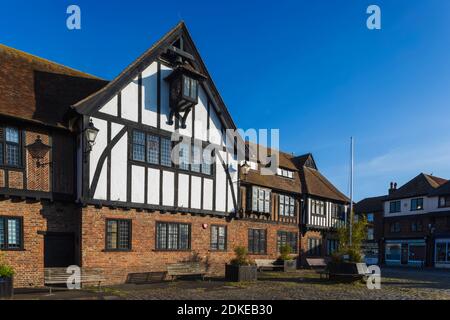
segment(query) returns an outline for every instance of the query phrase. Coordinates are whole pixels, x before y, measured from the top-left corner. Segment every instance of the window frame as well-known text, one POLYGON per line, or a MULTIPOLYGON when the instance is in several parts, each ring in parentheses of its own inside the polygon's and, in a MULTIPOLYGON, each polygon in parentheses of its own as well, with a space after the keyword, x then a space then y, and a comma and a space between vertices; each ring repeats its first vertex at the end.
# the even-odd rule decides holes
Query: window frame
POLYGON ((177 222, 173 222, 157 221, 155 225, 155 251, 162 252, 188 252, 192 251, 192 223, 177 222), (169 240, 169 225, 177 225, 177 248, 174 249, 168 248, 169 240), (188 239, 187 243, 188 245, 186 249, 180 249, 181 237, 182 237, 180 225, 188 226, 188 239), (161 225, 166 225, 165 240, 165 248, 160 247, 158 228, 161 225))
POLYGON ((248 201, 250 211, 255 213, 266 214, 272 214, 272 196, 273 192, 271 189, 257 186, 252 186, 249 189, 250 198, 249 196, 250 201, 248 201), (263 203, 263 210, 260 209, 260 201, 264 202, 263 203), (263 197, 264 198, 260 199, 260 191, 264 192, 263 193, 263 197), (255 189, 256 191, 257 196, 256 200, 254 199, 255 189), (267 202, 268 204, 268 211, 265 210, 266 206, 267 202), (268 194, 268 200, 266 200, 266 194, 268 194), (256 209, 254 206, 255 201, 256 201, 256 209))
POLYGON ((446 208, 450 207, 450 195, 442 195, 444 196, 439 196, 439 200, 438 207, 441 208, 446 208), (444 204, 442 204, 442 200, 444 200, 444 204))
POLYGON ((4 242, 7 247, 1 248, 3 247, 0 247, 0 251, 24 251, 24 228, 23 217, 15 216, 0 216, 0 220, 3 220, 7 222, 9 220, 17 220, 19 223, 19 233, 20 231, 19 239, 20 245, 17 247, 9 247, 8 240, 8 227, 7 223, 3 225, 5 226, 4 234, 4 242))
POLYGON ((296 210, 297 208, 296 199, 294 196, 283 194, 278 194, 278 212, 279 216, 286 218, 295 218, 296 216, 296 210), (288 202, 287 207, 289 208, 288 212, 290 213, 286 214, 286 199, 288 199, 288 202), (285 206, 283 212, 281 209, 281 205, 285 206), (281 200, 283 197, 283 204, 281 200), (292 209, 292 215, 291 212, 291 207, 292 209), (293 203, 292 205, 292 201, 293 199, 293 203))
POLYGON ((332 255, 339 250, 339 240, 337 239, 327 239, 327 249, 326 247, 327 252, 327 256, 331 256, 332 255), (333 244, 333 246, 329 245, 332 244, 333 244), (331 250, 332 249, 334 250, 331 250))
POLYGON ((192 77, 183 74, 182 79, 182 95, 184 99, 194 102, 198 102, 198 98, 199 84, 198 80, 197 80, 192 77), (188 87, 189 95, 185 95, 185 84, 188 83, 188 87), (195 84, 195 93, 193 89, 194 87, 194 82, 195 84), (190 95, 194 93, 194 96, 190 95))
POLYGON ((0 143, 2 150, 2 158, 0 162, 0 167, 3 168, 24 169, 24 160, 23 158, 25 154, 24 149, 24 143, 23 130, 16 126, 2 125, 4 126, 0 126, 1 130, 3 130, 3 134, 0 138, 0 143), (8 155, 7 149, 7 145, 17 146, 18 150, 18 164, 11 164, 7 163, 8 155), (17 130, 18 138, 18 142, 7 141, 6 134, 7 129, 13 129, 17 130))
POLYGON ((225 252, 227 251, 228 243, 228 229, 226 225, 211 225, 210 232, 210 250, 216 252, 225 252), (220 240, 219 242, 220 234, 220 229, 223 228, 224 230, 224 248, 222 249, 219 248, 220 240), (216 249, 213 248, 213 229, 216 228, 216 237, 217 241, 216 245, 217 245, 216 249))
POLYGON ((423 221, 421 220, 413 220, 410 225, 411 232, 423 232, 423 221))
POLYGON ((401 231, 401 226, 400 222, 393 222, 392 224, 391 222, 389 228, 390 232, 391 233, 400 233, 401 231), (398 225, 398 229, 397 227, 398 225))
POLYGON ((319 216, 326 216, 327 212, 326 205, 326 201, 322 200, 315 199, 311 199, 311 214, 319 216), (323 212, 317 213, 318 211, 317 209, 318 207, 323 209, 323 212))
POLYGON ((110 218, 106 218, 105 221, 105 252, 130 252, 132 249, 132 219, 122 219, 110 218), (116 238, 117 248, 109 248, 108 245, 108 228, 109 222, 116 222, 117 224, 117 233, 116 238), (120 226, 119 222, 127 222, 128 224, 128 248, 119 248, 120 234, 120 226))
POLYGON ((299 240, 298 233, 296 232, 287 231, 279 230, 277 233, 277 253, 280 253, 280 249, 282 245, 289 245, 293 251, 292 250, 292 254, 298 254, 298 246, 299 240), (286 241, 283 241, 283 236, 284 236, 286 241), (294 236, 294 239, 291 239, 291 236, 294 236), (293 247, 292 243, 293 244, 295 245, 293 247))
POLYGON ((309 236, 308 241, 307 256, 312 257, 321 257, 322 255, 322 248, 323 242, 322 244, 322 239, 318 238, 310 237, 309 236), (311 247, 312 242, 314 242, 318 245, 316 246, 314 246, 314 252, 313 252, 311 247))
POLYGON ((410 211, 420 211, 424 210, 424 198, 412 198, 410 204, 410 211), (413 206, 413 203, 416 203, 416 206, 413 206), (419 201, 421 204, 421 206, 419 206, 419 201))
POLYGON ((389 213, 400 213, 401 211, 401 200, 393 200, 395 201, 390 201, 390 208, 389 213), (395 207, 393 210, 393 205, 395 205, 395 207), (397 209, 397 205, 398 203, 398 207, 397 209))
POLYGON ((277 168, 280 170, 277 170, 277 176, 278 176, 289 179, 294 179, 294 171, 287 169, 281 168, 277 168))
POLYGON ((248 251, 250 255, 267 255, 267 229, 249 228, 248 231, 248 251), (255 249, 256 244, 255 240, 255 236, 256 232, 258 235, 258 242, 259 246, 258 251, 255 252, 254 247, 255 249), (261 241, 262 237, 261 236, 262 232, 264 232, 264 247, 262 252, 261 250, 261 241), (250 232, 252 235, 252 237, 250 237, 250 232), (251 241, 253 241, 252 244, 254 245, 251 245, 251 241))

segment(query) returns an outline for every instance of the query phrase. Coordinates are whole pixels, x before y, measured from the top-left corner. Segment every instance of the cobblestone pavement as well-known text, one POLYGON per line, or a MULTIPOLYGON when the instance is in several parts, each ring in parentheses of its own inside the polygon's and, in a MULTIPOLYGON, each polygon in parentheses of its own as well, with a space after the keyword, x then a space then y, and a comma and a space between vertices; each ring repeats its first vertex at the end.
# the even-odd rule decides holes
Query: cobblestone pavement
POLYGON ((320 278, 316 272, 302 270, 294 273, 272 272, 259 273, 259 280, 254 283, 228 283, 220 279, 202 280, 180 280, 169 282, 141 285, 126 285, 107 287, 100 292, 92 291, 69 291, 55 292, 55 296, 49 296, 46 291, 32 295, 28 294, 16 295, 15 299, 57 299, 110 300, 114 299, 147 300, 178 300, 182 299, 197 300, 285 300, 289 299, 296 300, 380 300, 441 299, 450 300, 450 271, 401 269, 385 268, 382 272, 382 286, 380 290, 369 290, 364 283, 339 283, 320 278))
POLYGON ((321 278, 315 273, 311 271, 299 271, 294 273, 270 272, 260 274, 259 279, 256 283, 235 284, 217 280, 205 281, 177 281, 169 283, 146 285, 128 285, 112 288, 113 292, 126 299, 167 299, 171 300, 184 299, 205 300, 209 299, 228 300, 238 300, 242 299, 257 300, 287 299, 302 300, 378 300, 442 299, 450 300, 450 272, 440 271, 397 269, 382 269, 382 286, 380 290, 369 290, 365 283, 337 283, 321 278))

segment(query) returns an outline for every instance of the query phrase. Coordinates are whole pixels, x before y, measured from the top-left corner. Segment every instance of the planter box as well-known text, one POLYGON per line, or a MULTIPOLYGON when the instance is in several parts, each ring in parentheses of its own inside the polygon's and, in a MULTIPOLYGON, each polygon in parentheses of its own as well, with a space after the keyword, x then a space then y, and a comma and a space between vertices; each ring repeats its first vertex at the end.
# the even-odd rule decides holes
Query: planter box
POLYGON ((333 262, 329 262, 327 266, 327 271, 328 269, 330 279, 336 279, 350 281, 362 280, 365 275, 359 272, 358 263, 344 262, 339 263, 333 262))
POLYGON ((284 272, 293 272, 297 270, 297 260, 295 259, 291 260, 285 260, 284 263, 284 272))
POLYGON ((239 266, 226 264, 226 269, 225 276, 227 281, 234 282, 255 281, 257 280, 257 267, 255 266, 239 266))
POLYGON ((13 277, 0 277, 0 299, 9 299, 13 297, 13 277))

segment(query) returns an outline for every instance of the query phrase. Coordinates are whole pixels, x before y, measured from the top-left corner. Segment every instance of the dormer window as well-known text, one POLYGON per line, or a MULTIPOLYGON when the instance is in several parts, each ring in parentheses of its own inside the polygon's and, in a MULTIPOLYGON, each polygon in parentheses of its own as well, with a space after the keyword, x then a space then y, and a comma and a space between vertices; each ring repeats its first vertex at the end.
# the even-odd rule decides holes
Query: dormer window
POLYGON ((294 178, 294 172, 286 169, 278 168, 277 171, 277 175, 280 176, 292 179, 294 178))
POLYGON ((170 107, 169 124, 173 124, 173 118, 179 119, 181 128, 186 128, 186 120, 193 107, 198 103, 198 92, 199 82, 206 80, 205 76, 194 69, 189 63, 178 61, 174 70, 165 80, 170 84, 170 107))

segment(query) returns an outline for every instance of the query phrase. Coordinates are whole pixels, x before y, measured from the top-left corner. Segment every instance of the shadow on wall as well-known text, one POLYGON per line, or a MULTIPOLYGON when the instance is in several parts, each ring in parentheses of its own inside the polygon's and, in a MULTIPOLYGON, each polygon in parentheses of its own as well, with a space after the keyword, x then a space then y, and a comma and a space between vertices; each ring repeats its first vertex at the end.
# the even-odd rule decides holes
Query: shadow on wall
POLYGON ((85 78, 46 72, 38 71, 34 71, 34 83, 35 109, 33 119, 41 121, 51 125, 56 125, 60 123, 67 123, 68 119, 76 113, 69 107, 104 87, 109 82, 101 80, 85 78))

